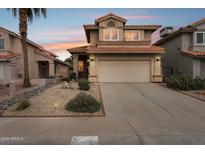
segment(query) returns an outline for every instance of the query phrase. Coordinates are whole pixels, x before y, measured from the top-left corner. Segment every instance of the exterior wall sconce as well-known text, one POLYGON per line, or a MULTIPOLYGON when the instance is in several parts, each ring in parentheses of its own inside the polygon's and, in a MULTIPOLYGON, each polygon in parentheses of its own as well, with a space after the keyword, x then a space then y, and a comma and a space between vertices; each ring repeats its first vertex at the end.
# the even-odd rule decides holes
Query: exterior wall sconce
POLYGON ((160 59, 158 56, 156 59, 157 62, 161 60, 160 59))

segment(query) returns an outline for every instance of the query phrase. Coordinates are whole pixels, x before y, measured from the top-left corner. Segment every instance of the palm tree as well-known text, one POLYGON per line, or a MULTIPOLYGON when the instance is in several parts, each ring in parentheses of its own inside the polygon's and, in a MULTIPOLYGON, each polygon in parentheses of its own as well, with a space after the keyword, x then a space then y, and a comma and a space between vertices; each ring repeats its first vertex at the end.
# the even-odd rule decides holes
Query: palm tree
MULTIPOLYGON (((19 23, 19 32, 21 36, 21 42, 23 50, 23 54, 24 70, 24 79, 23 86, 26 87, 30 87, 31 85, 29 75, 28 59, 27 40, 27 34, 28 22, 31 23, 32 23, 34 15, 36 17, 40 17, 42 14, 45 19, 47 10, 44 8, 22 8, 16 9, 18 8, 13 8, 12 11, 12 15, 16 18, 18 13, 19 23)), ((10 10, 9 8, 8 10, 10 10)))

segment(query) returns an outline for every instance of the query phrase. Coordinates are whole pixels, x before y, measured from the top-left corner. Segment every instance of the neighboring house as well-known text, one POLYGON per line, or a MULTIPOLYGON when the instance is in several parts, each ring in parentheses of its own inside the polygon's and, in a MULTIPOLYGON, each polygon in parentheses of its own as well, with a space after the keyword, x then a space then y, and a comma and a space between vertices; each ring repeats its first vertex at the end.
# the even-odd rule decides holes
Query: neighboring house
MULTIPOLYGON (((20 39, 22 38, 19 35, 4 28, 0 27, 0 84, 6 84, 10 82, 11 80, 20 79, 22 78, 24 69, 23 68, 23 57, 22 53, 23 53, 20 39)), ((68 67, 67 63, 64 62, 58 59, 57 60, 57 55, 46 50, 40 46, 29 40, 27 40, 28 50, 29 71, 30 79, 48 78, 52 76, 61 76, 65 78, 67 77, 68 67)))
POLYGON ((167 52, 163 55, 162 60, 162 67, 163 73, 166 77, 167 76, 174 74, 182 74, 182 73, 194 78, 194 77, 198 76, 202 78, 205 78, 205 18, 184 27, 179 28, 178 30, 174 31, 169 26, 168 30, 165 26, 165 28, 161 30, 161 35, 163 38, 156 42, 155 45, 159 45, 165 48, 166 48, 167 52))
POLYGON ((87 74, 91 82, 162 82, 161 65, 161 54, 165 53, 165 49, 158 46, 151 45, 151 34, 155 31, 161 26, 157 25, 126 25, 127 20, 119 16, 110 13, 95 20, 95 24, 88 25, 84 25, 85 34, 86 34, 87 41, 91 45, 68 49, 68 51, 72 54, 73 60, 73 70, 78 78, 83 77, 83 74, 87 74))

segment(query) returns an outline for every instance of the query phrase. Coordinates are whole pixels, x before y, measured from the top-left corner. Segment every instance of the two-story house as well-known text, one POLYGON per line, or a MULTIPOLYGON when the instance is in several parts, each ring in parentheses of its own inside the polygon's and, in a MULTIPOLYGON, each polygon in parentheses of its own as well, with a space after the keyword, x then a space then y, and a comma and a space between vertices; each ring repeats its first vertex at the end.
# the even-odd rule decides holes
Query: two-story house
MULTIPOLYGON (((22 78, 24 73, 22 72, 24 71, 23 66, 23 54, 22 56, 23 51, 21 43, 21 37, 17 34, 11 31, 4 28, 0 27, 0 84, 6 84, 13 80, 21 79, 22 78)), ((68 71, 68 65, 62 61, 58 59, 57 60, 57 55, 44 49, 44 48, 33 42, 29 40, 27 40, 28 55, 29 69, 29 74, 31 79, 48 78, 51 76, 61 76, 65 78, 67 77, 68 71)))
POLYGON ((162 67, 163 73, 166 77, 167 76, 175 74, 184 74, 194 78, 194 77, 199 76, 197 77, 205 78, 205 18, 184 27, 182 27, 174 31, 170 27, 166 27, 161 30, 161 39, 155 43, 155 45, 159 45, 165 48, 166 48, 167 52, 162 56, 162 67))
POLYGON ((165 49, 158 46, 151 45, 151 34, 159 28, 160 28, 160 25, 126 25, 127 20, 121 17, 114 14, 110 13, 95 20, 95 24, 88 25, 84 25, 85 34, 89 45, 75 48, 67 49, 72 54, 73 60, 73 70, 78 77, 82 77, 84 73, 87 74, 91 82, 162 82, 161 65, 161 54, 165 53, 165 49))

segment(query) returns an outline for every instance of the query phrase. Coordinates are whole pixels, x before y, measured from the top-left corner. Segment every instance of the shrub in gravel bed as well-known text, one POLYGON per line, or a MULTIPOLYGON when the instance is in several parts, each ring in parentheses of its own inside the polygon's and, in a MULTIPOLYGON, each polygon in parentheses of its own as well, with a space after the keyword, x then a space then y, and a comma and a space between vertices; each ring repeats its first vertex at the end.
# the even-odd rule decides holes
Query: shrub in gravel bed
POLYGON ((173 75, 171 76, 166 78, 165 81, 167 86, 174 89, 181 90, 201 90, 205 89, 205 79, 202 79, 198 77, 195 77, 193 80, 192 78, 185 75, 173 75))
POLYGON ((17 103, 19 103, 16 109, 14 110, 18 111, 21 111, 27 108, 31 105, 29 101, 27 100, 21 100, 17 103))
POLYGON ((87 94, 83 92, 80 92, 80 93, 76 95, 76 97, 72 99, 66 104, 65 109, 70 111, 79 112, 87 112, 91 113, 99 111, 100 107, 100 102, 96 101, 98 100, 92 96, 87 94))
POLYGON ((83 79, 79 79, 78 83, 80 91, 81 90, 89 90, 90 87, 89 82, 87 78, 81 78, 83 79))

